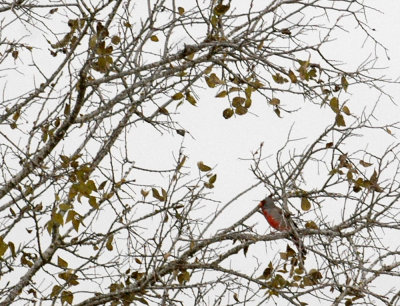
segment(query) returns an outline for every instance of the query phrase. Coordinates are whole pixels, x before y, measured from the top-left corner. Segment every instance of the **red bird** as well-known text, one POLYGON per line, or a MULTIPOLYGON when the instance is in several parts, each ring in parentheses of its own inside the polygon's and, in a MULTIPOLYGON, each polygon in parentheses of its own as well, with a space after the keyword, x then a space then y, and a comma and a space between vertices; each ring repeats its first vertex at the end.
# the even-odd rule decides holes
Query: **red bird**
MULTIPOLYGON (((279 231, 284 232, 288 231, 292 231, 291 223, 297 228, 297 225, 293 221, 289 222, 289 215, 285 216, 281 208, 277 207, 274 203, 274 201, 270 195, 261 201, 259 205, 261 209, 263 214, 270 225, 270 226, 279 231)), ((291 233, 291 239, 298 249, 303 255, 307 254, 303 247, 303 245, 298 236, 291 233)))

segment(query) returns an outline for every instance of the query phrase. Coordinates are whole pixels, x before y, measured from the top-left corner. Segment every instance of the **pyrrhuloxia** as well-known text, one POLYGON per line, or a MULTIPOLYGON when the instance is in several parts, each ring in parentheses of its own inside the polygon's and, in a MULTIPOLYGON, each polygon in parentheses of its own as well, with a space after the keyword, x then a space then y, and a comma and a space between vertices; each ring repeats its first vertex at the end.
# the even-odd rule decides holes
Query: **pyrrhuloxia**
POLYGON ((291 224, 297 228, 297 225, 291 219, 289 222, 289 215, 285 216, 281 208, 277 207, 274 203, 274 201, 270 195, 261 201, 259 205, 261 209, 263 214, 270 225, 275 229, 283 232, 288 231, 292 232, 290 236, 294 244, 295 244, 299 251, 301 251, 302 255, 306 255, 306 251, 304 250, 303 245, 301 241, 298 236, 294 234, 292 229, 291 224))

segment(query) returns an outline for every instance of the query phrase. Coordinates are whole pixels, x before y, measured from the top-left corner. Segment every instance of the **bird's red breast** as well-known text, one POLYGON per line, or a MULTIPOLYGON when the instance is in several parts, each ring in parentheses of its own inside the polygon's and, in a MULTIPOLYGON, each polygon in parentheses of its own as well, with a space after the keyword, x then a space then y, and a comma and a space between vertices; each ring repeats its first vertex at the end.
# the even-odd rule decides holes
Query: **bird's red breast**
POLYGON ((290 230, 290 228, 285 220, 283 220, 283 217, 279 212, 277 216, 274 216, 268 212, 268 209, 264 208, 263 205, 264 204, 262 200, 259 205, 261 208, 263 214, 266 219, 270 225, 270 226, 279 231, 286 231, 290 230))

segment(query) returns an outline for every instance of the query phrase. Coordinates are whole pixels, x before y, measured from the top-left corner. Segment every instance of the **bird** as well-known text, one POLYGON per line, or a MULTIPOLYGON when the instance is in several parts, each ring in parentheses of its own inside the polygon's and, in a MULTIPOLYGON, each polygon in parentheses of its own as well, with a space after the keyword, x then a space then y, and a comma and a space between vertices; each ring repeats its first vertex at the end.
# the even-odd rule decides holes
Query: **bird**
POLYGON ((285 214, 282 209, 276 206, 272 197, 273 196, 268 196, 260 202, 259 205, 264 216, 272 228, 273 228, 281 232, 291 232, 290 236, 290 240, 295 244, 300 253, 304 256, 307 255, 302 242, 298 236, 294 234, 294 228, 293 230, 292 225, 296 230, 298 227, 294 221, 290 219, 289 214, 285 214))

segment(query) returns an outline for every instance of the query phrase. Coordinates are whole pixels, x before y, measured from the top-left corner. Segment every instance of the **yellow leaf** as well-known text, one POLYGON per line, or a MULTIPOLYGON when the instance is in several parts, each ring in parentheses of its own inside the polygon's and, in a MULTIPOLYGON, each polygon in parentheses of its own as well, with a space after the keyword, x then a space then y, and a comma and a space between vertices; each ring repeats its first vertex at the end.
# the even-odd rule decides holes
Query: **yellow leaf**
POLYGON ((155 35, 153 35, 150 37, 151 41, 156 42, 160 41, 159 40, 157 36, 155 35))
POLYGON ((50 294, 51 297, 55 297, 60 293, 62 288, 60 287, 62 286, 56 285, 52 288, 51 296, 50 294))
POLYGON ((2 258, 2 257, 7 250, 9 246, 9 245, 4 242, 2 237, 0 235, 0 258, 2 258))
POLYGON ((245 95, 247 99, 250 99, 253 91, 255 90, 250 86, 248 86, 245 90, 245 95))
POLYGON ((173 101, 174 100, 179 100, 183 98, 184 97, 183 93, 179 92, 175 94, 172 96, 173 101))
POLYGON ((344 90, 347 92, 347 89, 349 84, 347 80, 344 75, 341 77, 341 84, 344 90))
POLYGON ((216 84, 210 77, 206 76, 205 75, 205 80, 208 86, 208 87, 213 88, 217 85, 216 84))
POLYGON ((13 242, 11 241, 8 242, 8 246, 10 249, 11 253, 14 258, 16 257, 15 246, 13 242))
POLYGON ((342 111, 347 115, 351 115, 349 108, 347 106, 343 106, 342 111))
POLYGON ((241 97, 234 97, 232 101, 232 104, 235 108, 240 106, 245 102, 245 98, 241 97))
POLYGON ((272 77, 275 82, 279 84, 282 84, 288 82, 288 80, 280 75, 279 73, 276 74, 272 76, 272 77))
POLYGON ((61 40, 54 44, 51 44, 51 47, 55 49, 63 48, 67 46, 69 42, 70 42, 73 35, 73 32, 70 32, 66 34, 65 35, 61 40))
POLYGON ((190 280, 190 276, 189 272, 185 271, 183 272, 182 273, 178 275, 178 281, 181 285, 182 284, 190 280))
POLYGON ((227 91, 224 90, 224 91, 219 92, 215 97, 219 98, 223 98, 223 97, 227 96, 227 91))
POLYGON ((308 274, 314 281, 317 281, 323 277, 321 273, 316 269, 311 269, 308 274))
POLYGON ((367 167, 371 166, 372 164, 373 163, 369 163, 362 160, 359 161, 359 162, 362 166, 367 167))
POLYGON ((64 111, 64 115, 67 116, 70 114, 70 105, 68 102, 65 106, 64 111))
POLYGON ((219 4, 214 8, 214 13, 218 16, 223 15, 229 10, 230 6, 231 5, 227 5, 219 4))
POLYGON ((275 105, 275 106, 280 104, 280 99, 276 98, 272 98, 269 102, 269 104, 274 105, 275 105))
MULTIPOLYGON (((299 282, 302 278, 302 277, 298 275, 294 275, 293 278, 294 281, 299 282)), ((297 284, 292 284, 295 285, 297 284)), ((304 305, 301 304, 303 306, 303 305, 306 306, 303 304, 304 305)))
POLYGON ((141 193, 144 199, 145 198, 146 198, 149 193, 149 191, 145 191, 144 189, 141 189, 141 193))
POLYGON ((346 126, 343 116, 341 114, 337 114, 336 118, 336 122, 337 126, 344 126, 342 127, 346 126))
POLYGON ((179 15, 183 16, 181 15, 183 15, 185 11, 183 7, 178 7, 178 11, 179 15))
POLYGON ((249 98, 247 99, 246 99, 244 107, 246 108, 250 108, 251 104, 252 104, 252 100, 249 98))
POLYGON ((302 210, 307 211, 311 208, 311 204, 307 198, 306 197, 302 197, 301 202, 301 206, 302 210))
POLYGON ((234 113, 233 109, 229 108, 225 109, 223 112, 223 116, 225 119, 229 119, 234 113))
POLYGON ((90 38, 89 43, 89 45, 90 49, 94 50, 96 46, 97 42, 97 37, 98 36, 94 35, 90 38))
POLYGON ((214 88, 216 85, 220 85, 224 84, 224 81, 220 80, 216 74, 214 73, 213 73, 208 77, 207 75, 205 78, 207 84, 210 88, 214 88))
POLYGON ((190 93, 191 92, 187 92, 186 95, 186 100, 191 104, 194 106, 196 106, 197 101, 196 100, 190 93))
POLYGON ((186 161, 187 157, 185 154, 182 159, 177 168, 177 170, 180 170, 183 166, 186 161))
POLYGON ((288 35, 291 35, 291 31, 287 28, 285 28, 280 31, 282 34, 288 35))
POLYGON ((73 219, 72 222, 73 228, 74 228, 76 232, 78 232, 80 223, 81 223, 81 221, 76 219, 73 219))
POLYGON ((54 222, 50 220, 51 221, 47 222, 46 227, 49 234, 53 233, 52 232, 53 226, 54 226, 54 222))
POLYGON ((176 129, 177 134, 183 137, 185 135, 186 131, 183 129, 176 129))
POLYGON ((57 213, 55 213, 52 218, 52 221, 60 225, 63 225, 63 216, 61 214, 57 213))
POLYGON ((20 115, 20 110, 17 110, 14 114, 12 118, 15 122, 16 121, 19 119, 20 115))
POLYGON ((378 175, 375 169, 374 172, 371 177, 370 180, 370 182, 371 186, 369 187, 370 189, 378 192, 382 192, 383 190, 378 184, 378 175))
POLYGON ((350 170, 349 170, 346 176, 348 181, 353 181, 353 172, 350 170))
POLYGON ((207 172, 211 170, 211 167, 210 167, 206 165, 201 161, 200 160, 197 164, 198 167, 200 171, 205 172, 207 172))
POLYGON ((339 102, 337 98, 335 97, 333 97, 330 101, 330 106, 333 111, 338 114, 339 112, 339 102))
POLYGON ((104 181, 99 185, 98 190, 103 190, 107 182, 108 181, 104 181))
MULTIPOLYGON (((194 57, 196 53, 194 52, 189 54, 184 58, 189 61, 193 60, 194 57)), ((186 74, 185 72, 183 76, 186 76, 186 74)))
POLYGON ((272 263, 270 262, 269 266, 264 270, 262 276, 259 277, 259 279, 269 279, 271 277, 273 269, 272 263))
POLYGON ((280 252, 280 258, 283 260, 288 260, 289 257, 287 253, 283 252, 280 252))
POLYGON ((65 211, 67 211, 73 207, 71 204, 67 203, 64 203, 59 205, 60 210, 65 211))
POLYGON ((162 188, 161 187, 162 195, 163 199, 165 200, 167 198, 167 194, 166 190, 165 190, 162 188))
POLYGON ((204 74, 208 75, 212 70, 213 66, 214 65, 212 65, 208 66, 204 71, 204 74))
POLYGON ((26 196, 33 193, 33 189, 32 186, 27 186, 25 191, 24 194, 26 196))
POLYGON ((107 250, 112 251, 113 249, 112 243, 113 241, 113 235, 110 235, 108 238, 106 245, 107 250))
POLYGON ((121 40, 119 36, 114 35, 111 40, 112 44, 116 45, 120 43, 120 39, 121 40))
POLYGON ((240 105, 238 105, 235 109, 235 113, 239 115, 243 115, 247 113, 248 110, 246 110, 248 109, 240 105))
POLYGON ((204 182, 204 186, 209 189, 215 188, 214 187, 214 185, 207 182, 204 182))
POLYGON ((33 262, 27 259, 26 256, 29 254, 24 254, 21 258, 21 263, 22 265, 26 265, 31 268, 33 266, 33 262))
POLYGON ((73 210, 69 210, 67 215, 66 222, 67 223, 75 219, 75 216, 78 214, 73 210))
POLYGON ((58 261, 57 265, 61 268, 66 268, 68 267, 68 263, 60 257, 58 255, 58 261))
POLYGON ((88 201, 91 206, 96 209, 99 209, 99 206, 95 197, 94 196, 90 196, 89 199, 89 201, 88 201))
POLYGON ((97 189, 93 180, 88 180, 86 184, 87 188, 91 191, 97 191, 97 189))
POLYGON ((211 18, 211 23, 213 27, 216 27, 218 23, 218 19, 216 15, 213 15, 211 18))
POLYGON ((165 198, 162 196, 160 194, 156 188, 152 188, 152 193, 153 197, 159 200, 160 201, 165 201, 165 198))
POLYGON ((216 180, 217 176, 216 174, 215 174, 211 176, 209 180, 209 184, 214 184, 216 180))
POLYGON ((291 70, 289 70, 288 75, 292 83, 297 83, 297 78, 293 71, 291 70))
POLYGON ((262 83, 257 79, 253 82, 250 82, 250 85, 255 89, 253 90, 259 89, 264 87, 264 84, 262 83))
POLYGON ((73 301, 73 297, 74 297, 72 292, 70 291, 63 291, 61 294, 61 299, 62 303, 67 303, 71 305, 72 305, 73 301))

